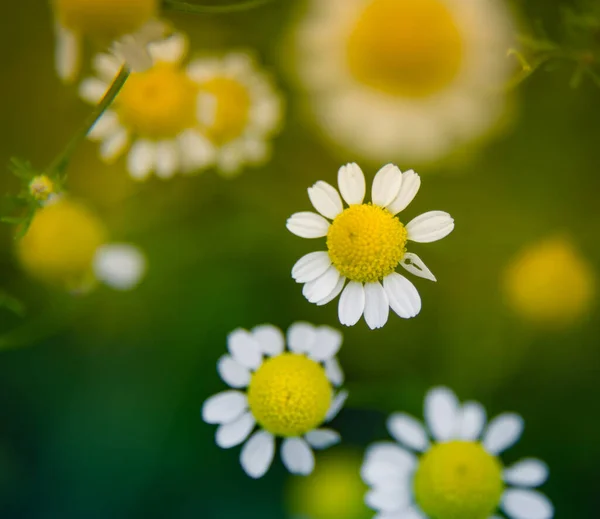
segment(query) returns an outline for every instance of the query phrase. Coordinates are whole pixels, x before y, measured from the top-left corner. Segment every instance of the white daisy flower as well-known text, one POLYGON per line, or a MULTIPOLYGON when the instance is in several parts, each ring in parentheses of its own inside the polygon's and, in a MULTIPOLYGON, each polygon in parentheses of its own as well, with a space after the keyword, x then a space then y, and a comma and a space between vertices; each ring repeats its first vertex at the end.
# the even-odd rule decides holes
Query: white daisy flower
POLYGON ((368 448, 361 472, 365 482, 372 487, 365 497, 366 504, 377 511, 376 519, 501 519, 497 512, 499 507, 510 519, 551 519, 554 513, 552 504, 544 495, 533 489, 543 484, 548 476, 548 467, 541 461, 529 457, 505 468, 498 456, 519 439, 523 430, 523 419, 515 413, 502 413, 486 426, 486 412, 478 402, 467 402, 461 405, 451 390, 441 387, 430 390, 426 396, 424 411, 428 432, 419 421, 406 413, 395 413, 390 416, 387 424, 389 432, 400 445, 390 442, 377 443, 368 448))
POLYGON ((405 225, 394 215, 406 208, 418 192, 421 180, 418 174, 411 170, 402 173, 395 165, 389 164, 380 169, 374 179, 371 192, 372 203, 364 203, 366 184, 363 172, 357 164, 351 163, 340 168, 338 175, 339 192, 327 182, 319 181, 308 189, 309 199, 319 214, 304 212, 293 214, 287 221, 287 229, 302 238, 316 238, 327 237, 327 251, 312 252, 302 257, 292 268, 292 277, 299 283, 304 283, 303 294, 310 302, 320 305, 328 303, 341 293, 338 310, 340 322, 348 327, 356 324, 363 315, 370 329, 380 328, 387 323, 390 306, 402 319, 416 316, 422 307, 420 297, 413 283, 395 271, 399 265, 417 276, 436 281, 434 276, 417 255, 406 250, 407 241, 426 243, 442 239, 454 229, 454 220, 447 212, 431 211, 418 216, 405 225), (344 209, 342 199, 350 206, 344 209))
MULTIPOLYGON (((178 171, 188 173, 208 167, 214 161, 214 152, 211 145, 200 131, 197 115, 198 86, 181 65, 187 51, 187 40, 183 34, 175 34, 160 42, 151 43, 148 48, 155 65, 145 71, 132 73, 112 105, 99 119, 88 135, 88 139, 100 142, 100 157, 110 164, 128 150, 127 167, 131 177, 137 180, 146 180, 153 171, 159 177, 165 179, 170 178, 178 171)), ((89 103, 96 104, 101 100, 121 67, 121 59, 111 54, 99 54, 93 63, 98 76, 84 80, 80 86, 80 96, 89 103)))
POLYGON ((189 76, 199 85, 198 104, 198 116, 203 133, 212 144, 216 153, 217 168, 225 175, 232 175, 239 172, 244 164, 258 165, 267 161, 270 155, 269 139, 280 130, 282 120, 283 106, 282 100, 268 76, 259 70, 253 58, 248 53, 236 52, 229 54, 222 58, 207 58, 194 60, 188 67, 189 76))
POLYGON ((297 81, 306 94, 308 108, 327 137, 342 148, 376 161, 393 159, 420 162, 437 160, 457 148, 479 139, 495 127, 503 115, 506 101, 500 91, 511 77, 512 63, 506 59, 506 52, 511 46, 512 22, 501 0, 327 0, 312 0, 294 38, 295 59, 297 81))
POLYGON ((107 45, 113 42, 115 49, 125 60, 130 67, 135 70, 149 66, 148 54, 145 47, 149 42, 161 38, 165 29, 164 25, 154 20, 159 8, 159 0, 51 0, 55 17, 55 29, 56 37, 55 60, 57 74, 63 81, 74 81, 80 68, 82 39, 87 37, 107 45))
POLYGON ((335 392, 333 387, 343 384, 343 374, 335 356, 342 343, 342 333, 327 326, 316 327, 304 322, 297 322, 287 330, 287 344, 289 351, 285 351, 285 340, 281 330, 271 325, 258 326, 249 331, 238 328, 228 336, 229 355, 222 356, 217 366, 221 378, 233 389, 216 394, 203 404, 202 415, 205 422, 219 425, 216 434, 216 444, 223 448, 230 448, 242 443, 250 436, 242 449, 240 461, 245 473, 254 478, 259 478, 267 472, 274 457, 276 437, 282 437, 281 454, 283 463, 291 473, 306 475, 312 472, 315 461, 312 449, 324 449, 341 441, 338 432, 320 426, 330 421, 338 414, 348 396, 346 391, 335 392), (251 434, 257 424, 260 430, 251 434))

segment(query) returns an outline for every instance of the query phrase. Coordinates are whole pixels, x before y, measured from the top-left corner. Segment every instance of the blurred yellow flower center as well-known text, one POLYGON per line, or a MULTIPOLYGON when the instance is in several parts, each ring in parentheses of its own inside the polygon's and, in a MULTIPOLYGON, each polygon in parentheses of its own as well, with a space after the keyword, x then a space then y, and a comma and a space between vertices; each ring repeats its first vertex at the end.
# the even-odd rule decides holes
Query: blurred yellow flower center
POLYGON ((403 224, 386 209, 371 204, 352 205, 335 218, 330 227, 327 237, 327 246, 332 263, 341 274, 351 280, 363 283, 379 281, 394 271, 406 252, 407 232, 403 224))
POLYGON ((97 250, 106 240, 106 231, 102 222, 83 205, 69 199, 64 198, 38 210, 26 234, 18 243, 18 256, 23 267, 33 276, 68 289, 77 290, 90 283, 93 278, 92 269, 93 258, 97 250))
POLYGON ((281 436, 296 436, 304 434, 322 423, 331 404, 332 392, 331 386, 321 365, 303 355, 284 353, 278 356, 265 360, 259 369, 253 374, 248 391, 249 406, 257 422, 265 429, 273 434, 281 436))
POLYGON ((56 15, 62 25, 76 32, 102 39, 112 40, 126 34, 134 32, 158 13, 159 0, 53 0, 56 15))
POLYGON ((535 244, 522 252, 508 267, 505 277, 505 288, 508 300, 514 310, 524 318, 536 324, 554 328, 569 326, 585 315, 594 300, 596 289, 596 280, 592 267, 581 255, 566 237, 558 236, 535 244))
POLYGON ((372 0, 365 8, 350 35, 347 48, 348 64, 352 74, 359 81, 384 93, 396 96, 423 97, 434 94, 450 84, 459 72, 463 58, 463 44, 460 32, 444 1, 438 0, 372 0))
POLYGON ((138 73, 132 73, 116 100, 116 108, 122 122, 140 136, 151 138, 173 138, 183 131, 196 125, 196 105, 197 87, 177 65, 163 63, 159 63, 147 71, 138 73))
POLYGON ((204 116, 200 116, 205 133, 212 142, 218 145, 222 145, 239 137, 245 130, 248 122, 251 100, 247 87, 234 79, 226 77, 216 77, 205 82, 200 85, 203 100, 201 108, 204 112, 204 116))
POLYGON ((54 191, 54 184, 50 178, 46 175, 38 175, 31 180, 29 184, 29 191, 32 197, 37 200, 40 201, 46 200, 54 191))
POLYGON ((499 503, 503 490, 502 467, 498 459, 486 452, 480 442, 452 441, 447 443, 435 444, 421 458, 414 479, 414 487, 415 499, 427 516, 437 519, 486 519, 492 515, 499 503))

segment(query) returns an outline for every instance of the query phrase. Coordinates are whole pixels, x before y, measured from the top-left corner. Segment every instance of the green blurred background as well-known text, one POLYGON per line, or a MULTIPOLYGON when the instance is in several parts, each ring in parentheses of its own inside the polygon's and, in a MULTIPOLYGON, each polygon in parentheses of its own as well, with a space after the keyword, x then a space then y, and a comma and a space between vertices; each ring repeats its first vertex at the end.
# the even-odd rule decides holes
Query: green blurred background
MULTIPOLYGON (((244 474, 238 462, 239 448, 223 451, 214 444, 215 428, 202 422, 199 411, 205 398, 225 388, 215 371, 216 360, 225 350, 228 331, 267 322, 286 328, 295 319, 339 326, 335 302, 321 308, 307 302, 289 275, 295 260, 315 247, 285 231, 285 220, 293 212, 310 209, 305 189, 321 178, 334 184, 339 164, 361 158, 334 154, 315 134, 283 69, 290 66, 282 47, 298 7, 296 2, 277 0, 251 12, 212 16, 169 15, 176 26, 188 33, 194 50, 254 49, 287 98, 285 129, 274 141, 274 159, 265 167, 245 170, 237 179, 226 180, 211 171, 198 176, 136 184, 128 178, 122 162, 112 168, 99 163, 95 144, 83 144, 69 167, 68 189, 100 212, 115 239, 136 242, 146 251, 150 264, 148 276, 136 291, 120 294, 103 287, 86 297, 73 297, 32 281, 20 271, 13 255, 13 228, 1 227, 1 288, 24 302, 28 310, 24 319, 0 309, 0 516, 8 518, 281 518, 290 516, 285 498, 289 477, 278 459, 263 480, 253 481, 244 474)), ((423 395, 431 385, 448 384, 463 399, 481 400, 491 416, 507 409, 521 413, 527 422, 524 437, 504 458, 508 463, 522 456, 537 456, 550 464, 551 479, 542 489, 556 505, 556 518, 597 517, 599 503, 597 481, 600 447, 598 310, 567 330, 549 331, 527 325, 504 304, 500 280, 506 264, 528 243, 565 231, 596 270, 600 262, 598 195, 600 191, 600 89, 587 80, 577 89, 569 88, 570 68, 565 66, 549 72, 539 71, 518 88, 515 119, 506 133, 459 166, 420 169, 424 187, 406 212, 410 218, 433 208, 452 213, 457 228, 447 240, 416 249, 439 279, 438 284, 416 279, 424 304, 420 316, 408 321, 392 316, 383 330, 370 331, 363 322, 345 332, 340 356, 351 395, 347 407, 334 423, 348 443, 359 451, 368 443, 386 437, 385 416, 395 409, 421 415, 423 395)), ((25 157, 40 169, 50 162, 89 112, 73 86, 64 87, 54 75, 52 17, 45 0, 19 0, 0 4, 0 58, 4 68, 0 91, 0 165, 13 156, 25 157)), ((519 3, 522 20, 542 20, 550 31, 557 29, 560 15, 555 2, 533 0, 519 3)), ((6 171, 1 176, 1 192, 18 191, 18 181, 6 171)), ((377 166, 364 164, 369 179, 377 166)))

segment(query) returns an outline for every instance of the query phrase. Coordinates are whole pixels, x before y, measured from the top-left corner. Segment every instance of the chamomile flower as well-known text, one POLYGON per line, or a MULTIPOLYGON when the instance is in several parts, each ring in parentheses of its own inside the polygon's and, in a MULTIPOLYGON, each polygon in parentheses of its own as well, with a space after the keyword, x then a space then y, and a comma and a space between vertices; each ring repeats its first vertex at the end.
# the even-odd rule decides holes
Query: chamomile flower
POLYGON ((366 504, 378 512, 377 519, 500 519, 496 513, 499 508, 512 519, 550 519, 553 515, 553 506, 544 495, 533 489, 544 483, 548 476, 548 467, 541 461, 530 458, 524 459, 506 468, 498 456, 518 440, 523 430, 523 419, 515 413, 502 413, 486 426, 486 412, 478 402, 467 402, 461 405, 452 391, 446 388, 433 388, 426 396, 424 409, 428 432, 418 420, 404 413, 391 414, 387 424, 389 432, 400 445, 390 442, 381 442, 368 448, 361 472, 365 482, 372 487, 365 497, 366 504))
POLYGON ((154 20, 159 8, 159 0, 51 0, 55 17, 56 44, 55 55, 56 69, 60 78, 66 81, 74 80, 79 70, 82 41, 84 36, 106 45, 115 44, 114 50, 134 69, 150 65, 144 45, 160 37, 164 31, 164 26, 154 20))
POLYGON ((429 211, 404 224, 395 216, 408 206, 419 190, 421 177, 411 170, 402 173, 395 165, 389 164, 380 169, 374 179, 371 192, 372 203, 364 203, 366 186, 364 174, 357 164, 352 163, 341 167, 338 173, 338 190, 321 180, 308 189, 309 199, 319 214, 308 212, 295 213, 287 221, 288 230, 303 238, 327 238, 327 251, 312 252, 302 257, 292 268, 292 277, 299 283, 304 283, 303 294, 310 302, 320 305, 328 303, 341 293, 338 309, 340 322, 348 327, 356 324, 363 315, 368 326, 372 329, 383 327, 387 321, 390 308, 402 318, 416 317, 422 307, 420 297, 413 283, 395 271, 399 265, 415 275, 434 281, 435 277, 416 254, 407 251, 407 241, 426 243, 442 239, 454 229, 454 221, 449 214, 441 211, 429 211), (349 207, 343 208, 342 197, 349 207))
POLYGON ((59 195, 47 200, 45 205, 38 209, 25 235, 17 243, 17 256, 24 270, 33 277, 76 293, 88 292, 98 280, 117 290, 127 290, 136 286, 144 275, 146 268, 146 260, 141 251, 132 245, 111 243, 108 239, 108 231, 103 223, 87 206, 64 195, 59 195))
POLYGON ((267 161, 270 155, 269 139, 280 130, 282 115, 282 100, 268 75, 258 69, 258 65, 249 53, 233 52, 221 58, 211 58, 197 59, 190 63, 188 70, 190 76, 198 85, 198 115, 201 129, 206 138, 211 142, 216 154, 216 165, 222 174, 229 176, 238 173, 245 164, 258 165, 267 161))
POLYGON ((458 147, 478 140, 496 126, 504 112, 505 99, 500 90, 510 78, 511 65, 505 54, 511 46, 512 24, 504 5, 498 0, 310 0, 307 14, 300 23, 294 41, 297 81, 306 94, 308 108, 327 137, 340 147, 375 161, 394 159, 420 163, 438 160, 458 147))
MULTIPOLYGON (((133 72, 116 98, 111 108, 104 113, 89 133, 89 139, 100 142, 100 156, 105 162, 112 163, 129 148, 127 159, 127 167, 131 177, 137 180, 146 180, 153 171, 160 178, 171 178, 177 171, 190 172, 206 167, 213 161, 214 155, 211 145, 200 133, 197 112, 198 85, 181 65, 187 51, 187 39, 181 34, 175 34, 163 41, 150 44, 149 51, 155 64, 145 72, 133 72)), ((101 100, 120 68, 120 60, 112 54, 101 54, 96 57, 94 64, 98 77, 85 79, 80 86, 80 95, 85 101, 95 104, 101 100)))
POLYGON ((343 383, 343 374, 335 356, 342 343, 341 332, 325 326, 315 327, 307 323, 297 322, 287 330, 287 352, 283 333, 271 324, 258 326, 249 331, 238 328, 227 337, 229 354, 222 356, 217 365, 221 378, 233 389, 216 394, 203 403, 202 416, 205 422, 219 425, 216 434, 216 444, 223 448, 231 448, 246 441, 241 452, 240 462, 245 472, 253 478, 259 478, 267 472, 274 458, 276 437, 282 437, 281 458, 289 472, 306 475, 313 471, 315 461, 312 449, 324 449, 340 441, 340 435, 331 429, 321 428, 322 424, 330 421, 338 414, 348 394, 344 391, 335 392, 333 388, 343 383), (250 435, 258 424, 259 430, 250 435))

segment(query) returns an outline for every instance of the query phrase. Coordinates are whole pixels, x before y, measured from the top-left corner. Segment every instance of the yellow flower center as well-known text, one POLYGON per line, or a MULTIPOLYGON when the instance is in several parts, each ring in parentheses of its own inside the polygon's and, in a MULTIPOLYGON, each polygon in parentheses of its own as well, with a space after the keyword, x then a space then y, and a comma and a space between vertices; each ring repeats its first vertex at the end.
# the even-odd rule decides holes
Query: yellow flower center
POLYGON ((102 39, 113 40, 125 34, 134 32, 158 13, 159 0, 53 0, 56 14, 62 25, 76 32, 102 39))
POLYGON ((453 17, 442 0, 372 0, 362 13, 350 35, 347 49, 348 63, 352 74, 359 81, 384 93, 396 96, 423 97, 436 93, 452 82, 460 69, 463 57, 463 42, 453 17))
POLYGON ((250 408, 257 422, 267 431, 280 436, 296 436, 304 434, 322 423, 330 406, 332 397, 332 388, 321 365, 303 355, 284 353, 279 356, 267 359, 253 375, 248 390, 248 399, 250 408))
POLYGON ((378 206, 369 204, 350 206, 335 218, 330 227, 327 237, 327 246, 332 263, 341 274, 351 280, 363 283, 379 281, 394 271, 406 252, 407 232, 403 224, 387 210, 378 206))
POLYGON ((447 443, 436 444, 421 457, 414 479, 415 499, 427 516, 437 519, 487 519, 498 506, 503 490, 502 467, 497 458, 487 453, 480 443, 463 441, 452 441, 447 443))
POLYGON ((29 184, 29 191, 32 197, 37 200, 40 201, 46 200, 54 191, 54 184, 50 178, 46 175, 38 175, 31 180, 29 184))
POLYGON ((59 285, 68 289, 79 289, 88 284, 93 279, 92 264, 96 251, 106 240, 106 230, 101 221, 84 206, 74 201, 64 198, 38 210, 26 234, 18 243, 18 256, 22 265, 31 275, 44 281, 59 285))
POLYGON ((122 123, 139 135, 150 138, 173 138, 183 131, 196 125, 196 105, 197 87, 177 65, 163 63, 159 63, 147 71, 138 73, 132 73, 116 100, 116 108, 122 123))
POLYGON ((200 84, 200 92, 204 94, 206 119, 202 124, 207 137, 215 144, 222 145, 239 137, 244 131, 248 123, 251 100, 247 87, 235 79, 224 77, 217 77, 200 84))

